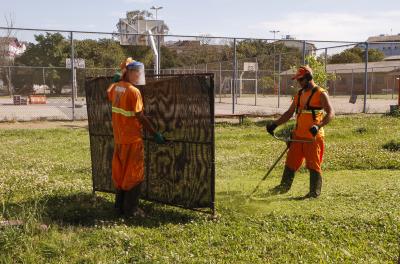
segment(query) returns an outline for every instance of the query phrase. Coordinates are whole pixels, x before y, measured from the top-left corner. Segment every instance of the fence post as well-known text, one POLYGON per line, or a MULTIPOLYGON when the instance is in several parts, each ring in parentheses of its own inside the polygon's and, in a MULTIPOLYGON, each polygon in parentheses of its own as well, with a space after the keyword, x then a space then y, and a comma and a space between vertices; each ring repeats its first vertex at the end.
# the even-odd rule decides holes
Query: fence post
POLYGON ((371 71, 371 78, 370 83, 371 81, 370 88, 370 99, 372 98, 373 90, 374 73, 374 68, 372 68, 371 71))
POLYGON ((353 95, 354 87, 354 69, 352 69, 352 78, 351 93, 351 97, 353 95))
POLYGON ((8 88, 10 95, 10 97, 13 97, 14 93, 12 85, 12 76, 11 69, 12 68, 8 67, 8 88))
POLYGON ((255 106, 257 105, 257 101, 258 89, 258 60, 256 56, 255 60, 256 62, 255 77, 255 106))
POLYGON ((222 66, 220 61, 219 64, 219 100, 220 104, 222 99, 221 98, 222 86, 221 88, 222 84, 222 66))
POLYGON ((236 42, 236 38, 234 38, 233 43, 233 53, 234 51, 233 58, 233 76, 232 82, 233 80, 232 91, 232 114, 236 113, 235 112, 235 105, 236 87, 236 73, 237 65, 236 42))
MULTIPOLYGON (((393 75, 393 80, 392 95, 392 99, 394 99, 394 93, 396 86, 396 75, 393 75)), ((394 67, 394 73, 396 71, 396 67, 394 67)))
POLYGON ((45 69, 43 66, 42 71, 43 85, 47 84, 46 83, 45 76, 45 69))
POLYGON ((365 42, 365 64, 364 83, 365 88, 364 91, 364 98, 363 113, 366 113, 367 111, 367 102, 368 84, 368 59, 369 43, 367 42, 365 42))
MULTIPOLYGON (((327 50, 329 49, 325 48, 324 63, 325 70, 325 74, 327 74, 327 55, 328 57, 327 50)), ((328 84, 328 80, 326 78, 325 82, 325 86, 326 88, 328 84)))
POLYGON ((280 77, 281 71, 281 54, 279 54, 278 70, 278 108, 280 108, 280 103, 281 87, 281 75, 280 77))
POLYGON ((158 74, 161 74, 160 70, 161 68, 161 48, 160 35, 157 35, 157 47, 158 57, 158 61, 157 70, 158 74))
MULTIPOLYGON (((333 97, 335 97, 336 93, 336 82, 337 78, 335 78, 333 85, 333 89, 334 87, 333 92, 333 97)), ((337 71, 335 69, 334 73, 336 77, 337 75, 337 71)))
POLYGON ((73 37, 73 33, 71 30, 70 35, 71 53, 71 71, 72 89, 72 110, 72 121, 75 121, 75 74, 74 55, 74 44, 73 37))

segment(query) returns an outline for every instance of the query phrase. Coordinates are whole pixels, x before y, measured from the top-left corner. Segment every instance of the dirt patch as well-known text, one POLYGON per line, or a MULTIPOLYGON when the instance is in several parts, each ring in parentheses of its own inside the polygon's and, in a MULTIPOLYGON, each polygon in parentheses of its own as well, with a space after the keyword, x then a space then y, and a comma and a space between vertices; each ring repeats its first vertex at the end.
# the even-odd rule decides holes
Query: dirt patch
POLYGON ((87 120, 85 121, 46 121, 24 122, 0 122, 0 129, 44 129, 65 128, 70 128, 74 129, 79 128, 87 128, 88 124, 87 120))

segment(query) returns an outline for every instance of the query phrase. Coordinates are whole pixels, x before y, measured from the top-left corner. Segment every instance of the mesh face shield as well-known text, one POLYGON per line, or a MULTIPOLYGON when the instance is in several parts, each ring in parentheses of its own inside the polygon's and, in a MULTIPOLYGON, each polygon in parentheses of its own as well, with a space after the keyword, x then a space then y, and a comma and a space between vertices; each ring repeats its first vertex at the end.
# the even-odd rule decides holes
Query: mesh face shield
POLYGON ((144 85, 146 84, 145 77, 145 68, 143 63, 136 61, 130 63, 126 66, 127 70, 134 70, 139 72, 139 77, 137 83, 134 84, 136 85, 144 85))

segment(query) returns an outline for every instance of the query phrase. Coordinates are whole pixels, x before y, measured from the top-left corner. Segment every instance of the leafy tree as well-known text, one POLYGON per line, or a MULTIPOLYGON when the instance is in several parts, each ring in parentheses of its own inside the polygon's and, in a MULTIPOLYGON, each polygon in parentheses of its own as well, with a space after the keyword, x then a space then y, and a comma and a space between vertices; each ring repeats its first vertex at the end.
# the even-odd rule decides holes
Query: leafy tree
MULTIPOLYGON (((312 68, 313 72, 313 79, 317 85, 324 86, 325 86, 327 82, 331 80, 334 80, 338 77, 334 74, 325 72, 325 67, 324 63, 319 60, 314 56, 308 56, 307 55, 306 60, 309 66, 312 68)), ((325 88, 328 89, 328 87, 325 88)))
MULTIPOLYGON (((59 33, 50 34, 49 32, 45 34, 35 35, 36 44, 29 43, 27 49, 20 57, 16 58, 15 63, 17 65, 53 67, 65 67, 65 62, 70 53, 70 49, 68 41, 59 33)), ((25 93, 31 91, 33 84, 42 83, 43 78, 42 74, 33 74, 34 70, 32 69, 23 68, 17 71, 23 71, 18 74, 18 78, 13 78, 13 84, 17 93, 25 93)), ((67 69, 57 69, 53 68, 45 71, 46 84, 51 88, 53 93, 61 93, 62 87, 70 82, 70 76, 67 69)))
MULTIPOLYGON (((368 61, 371 62, 382 61, 385 57, 384 53, 377 49, 369 49, 368 54, 368 61)), ((365 57, 363 57, 363 61, 365 61, 365 57)))
POLYGON ((333 55, 330 60, 329 63, 333 64, 346 63, 360 63, 363 61, 359 54, 356 53, 350 50, 346 50, 338 54, 333 55))
POLYGON ((259 84, 260 88, 259 89, 262 94, 266 94, 270 91, 274 92, 274 88, 275 84, 273 78, 272 78, 269 76, 264 76, 259 80, 259 84))
POLYGON ((261 40, 244 40, 239 43, 237 47, 237 55, 239 59, 252 58, 258 57, 257 58, 259 65, 259 69, 267 70, 271 72, 278 69, 278 63, 279 59, 278 55, 281 54, 281 71, 289 70, 294 63, 292 62, 301 61, 302 55, 301 51, 299 49, 285 46, 282 42, 274 45, 265 41, 261 40), (275 67, 273 66, 275 61, 275 67))
MULTIPOLYGON (((365 62, 365 50, 359 47, 352 47, 354 48, 347 49, 338 54, 333 55, 328 62, 334 64, 345 63, 360 63, 365 62)), ((369 49, 368 52, 368 62, 382 61, 384 58, 384 53, 376 49, 369 49)))

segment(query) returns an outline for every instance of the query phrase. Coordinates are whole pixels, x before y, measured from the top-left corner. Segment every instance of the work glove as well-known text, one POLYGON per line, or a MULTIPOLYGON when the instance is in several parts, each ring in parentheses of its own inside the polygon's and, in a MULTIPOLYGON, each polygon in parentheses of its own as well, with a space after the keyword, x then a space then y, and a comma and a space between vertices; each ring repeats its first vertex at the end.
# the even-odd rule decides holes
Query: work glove
POLYGON ((163 136, 160 132, 156 132, 154 135, 154 139, 157 144, 165 144, 165 142, 166 142, 164 137, 163 136))
POLYGON ((273 123, 268 123, 266 126, 267 132, 272 135, 274 135, 274 130, 279 126, 277 125, 276 124, 272 122, 273 123))
POLYGON ((112 83, 115 83, 120 81, 121 77, 121 73, 120 72, 116 72, 113 77, 112 79, 112 83))
POLYGON ((315 137, 317 135, 320 128, 318 125, 313 125, 309 130, 310 133, 315 137))

